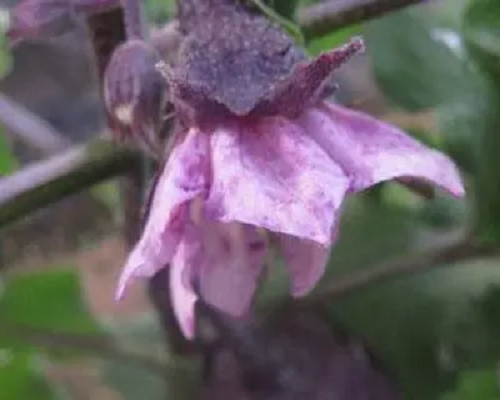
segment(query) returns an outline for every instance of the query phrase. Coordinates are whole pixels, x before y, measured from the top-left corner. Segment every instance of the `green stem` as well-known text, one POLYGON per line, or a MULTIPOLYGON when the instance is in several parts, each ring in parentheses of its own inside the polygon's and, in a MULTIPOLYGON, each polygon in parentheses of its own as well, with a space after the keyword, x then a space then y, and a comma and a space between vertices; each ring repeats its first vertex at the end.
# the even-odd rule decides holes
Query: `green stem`
POLYGON ((323 36, 336 30, 368 20, 379 17, 387 13, 401 9, 405 7, 423 2, 423 0, 330 0, 332 1, 322 2, 299 10, 298 19, 307 40, 311 38, 323 36))
POLYGON ((481 120, 481 125, 477 126, 476 137, 477 141, 476 154, 480 155, 477 164, 477 171, 475 179, 476 213, 477 232, 481 239, 489 242, 500 243, 500 180, 498 176, 500 169, 500 136, 498 131, 500 124, 500 87, 497 88, 492 82, 490 88, 496 88, 490 92, 484 102, 483 112, 481 120))
POLYGON ((33 164, 14 174, 0 179, 0 227, 13 222, 36 210, 51 204, 65 197, 79 192, 105 180, 125 173, 135 167, 140 157, 130 149, 120 148, 110 141, 102 139, 96 139, 86 144, 72 149, 46 160, 33 164))

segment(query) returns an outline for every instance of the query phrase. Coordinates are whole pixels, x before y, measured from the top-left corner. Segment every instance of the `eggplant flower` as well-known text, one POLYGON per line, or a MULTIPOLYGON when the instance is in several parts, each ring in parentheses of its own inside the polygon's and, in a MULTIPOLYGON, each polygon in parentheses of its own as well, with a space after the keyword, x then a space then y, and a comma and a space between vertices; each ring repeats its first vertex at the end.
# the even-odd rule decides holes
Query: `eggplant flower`
MULTIPOLYGON (((314 287, 323 274, 330 250, 337 236, 342 203, 346 197, 384 181, 399 178, 421 179, 434 184, 458 197, 464 195, 464 189, 458 172, 452 161, 444 154, 426 147, 397 128, 362 113, 333 104, 323 99, 300 109, 295 102, 300 95, 291 98, 281 97, 280 113, 246 118, 230 114, 209 124, 192 124, 180 133, 156 185, 142 237, 129 256, 119 283, 118 298, 134 276, 150 277, 170 263, 170 282, 174 308, 183 331, 188 338, 194 335, 194 304, 199 293, 209 303, 234 316, 241 316, 248 312, 263 269, 266 246, 265 240, 258 232, 264 229, 277 236, 289 275, 292 296, 304 296, 314 287), (299 112, 291 114, 285 111, 295 107, 299 112)), ((315 67, 325 58, 338 60, 346 48, 321 55, 319 59, 297 67, 301 81, 288 82, 288 93, 310 92, 309 83, 317 78, 315 67)))
MULTIPOLYGON (((199 295, 211 305, 233 316, 245 316, 249 311, 257 288, 263 276, 267 247, 263 231, 276 236, 290 277, 292 296, 304 296, 314 287, 323 274, 330 251, 338 235, 341 208, 346 197, 384 181, 401 178, 421 179, 436 185, 458 197, 465 193, 457 168, 447 156, 426 147, 397 128, 364 114, 331 103, 327 99, 332 90, 331 73, 364 48, 362 40, 357 38, 345 45, 308 61, 287 35, 265 18, 230 0, 206 2, 207 8, 193 8, 188 1, 178 2, 180 29, 185 34, 175 66, 159 66, 167 83, 179 128, 175 134, 169 155, 161 169, 149 204, 146 223, 141 237, 127 260, 118 285, 117 298, 121 297, 134 277, 150 277, 163 268, 170 268, 170 291, 173 307, 183 332, 189 339, 194 336, 194 305, 199 295)), ((143 141, 144 135, 138 132, 136 137, 143 141)))

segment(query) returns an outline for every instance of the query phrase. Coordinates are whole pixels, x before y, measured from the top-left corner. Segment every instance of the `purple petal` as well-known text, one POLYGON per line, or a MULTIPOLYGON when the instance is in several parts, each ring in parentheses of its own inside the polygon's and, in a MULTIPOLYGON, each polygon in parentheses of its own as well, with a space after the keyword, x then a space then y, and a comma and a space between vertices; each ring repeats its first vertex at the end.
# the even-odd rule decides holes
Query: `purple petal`
POLYGON ((437 185, 458 197, 464 195, 464 188, 459 173, 451 160, 444 154, 426 147, 397 128, 393 126, 375 119, 365 114, 330 104, 306 112, 300 117, 299 122, 308 133, 343 169, 345 174, 352 180, 351 190, 360 191, 380 182, 401 177, 410 177, 422 179, 437 185))
MULTIPOLYGON (((280 239, 281 251, 284 257, 285 265, 290 277, 290 289, 293 296, 298 297, 306 295, 318 282, 323 275, 329 258, 330 248, 321 244, 311 241, 288 235, 280 235, 280 239)), ((332 242, 334 242, 338 233, 338 224, 334 229, 332 236, 332 242)))
POLYGON ((211 137, 213 170, 213 184, 207 204, 207 213, 214 218, 224 222, 236 221, 311 240, 326 244, 330 244, 330 233, 335 221, 336 212, 339 208, 348 187, 348 180, 341 169, 306 133, 300 126, 282 117, 273 117, 261 120, 258 124, 250 125, 238 124, 228 125, 213 132, 211 137))
POLYGON ((174 313, 179 323, 180 328, 187 338, 192 339, 194 335, 194 308, 197 297, 192 285, 193 267, 198 265, 202 260, 198 258, 203 254, 200 250, 201 243, 196 241, 191 240, 190 234, 186 231, 187 235, 180 244, 170 267, 170 291, 174 313))
POLYGON ((206 251, 203 266, 199 269, 200 291, 205 301, 225 312, 237 317, 246 314, 249 310, 260 278, 265 252, 265 243, 253 227, 233 223, 227 224, 210 225, 205 227, 205 235, 206 251))
POLYGON ((190 201, 201 196, 205 196, 208 190, 209 160, 209 140, 207 135, 196 130, 190 130, 183 141, 175 147, 158 181, 151 204, 147 222, 141 238, 129 256, 119 281, 117 297, 121 297, 130 279, 134 276, 142 276, 149 277, 165 266, 172 258, 184 231, 190 201))
POLYGON ((253 228, 236 224, 222 224, 205 220, 195 225, 190 223, 186 228, 185 235, 172 262, 171 271, 171 287, 172 299, 175 313, 184 333, 188 338, 192 338, 194 331, 194 306, 197 296, 193 288, 193 282, 198 281, 200 293, 205 301, 221 310, 234 316, 241 316, 247 313, 251 305, 260 275, 265 246, 263 239, 259 237, 253 228))

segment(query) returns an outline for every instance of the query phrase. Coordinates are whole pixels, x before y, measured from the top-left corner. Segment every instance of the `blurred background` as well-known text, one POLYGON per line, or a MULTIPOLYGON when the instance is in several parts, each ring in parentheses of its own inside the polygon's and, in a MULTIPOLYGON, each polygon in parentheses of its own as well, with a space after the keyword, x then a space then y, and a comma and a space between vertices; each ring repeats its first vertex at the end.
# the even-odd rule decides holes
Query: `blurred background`
MULTIPOLYGON (((162 367, 166 362, 181 365, 167 348, 174 346, 163 330, 169 322, 151 302, 151 285, 138 281, 120 304, 114 302, 115 285, 128 248, 123 233, 127 207, 116 177, 88 187, 75 176, 58 185, 44 185, 52 174, 62 174, 72 162, 87 165, 79 147, 107 133, 87 28, 83 20, 61 36, 48 40, 28 40, 11 49, 4 34, 0 38, 0 279, 0 400, 37 399, 152 400, 181 397, 174 395, 162 367), (30 187, 30 178, 42 186, 33 196, 45 196, 48 191, 77 192, 70 187, 80 185, 86 188, 25 216, 15 210, 16 203, 9 194, 30 187)), ((383 266, 390 260, 418 255, 467 234, 489 246, 500 245, 500 113, 500 3, 496 0, 436 0, 385 15, 372 21, 306 36, 311 55, 335 47, 357 34, 365 35, 368 52, 356 58, 335 75, 340 87, 336 97, 341 103, 364 111, 402 127, 428 145, 448 153, 460 167, 469 193, 466 200, 456 200, 438 191, 427 196, 396 183, 387 183, 349 200, 342 221, 341 236, 332 253, 329 267, 316 292, 324 291, 344 277, 383 266)), ((330 324, 361 338, 399 384, 406 398, 426 400, 500 400, 500 265, 498 257, 465 257, 467 261, 433 262, 433 267, 422 272, 379 281, 341 295, 326 296, 320 305, 330 324)), ((288 284, 278 260, 258 299, 262 306, 287 298, 288 284)), ((175 14, 173 0, 146 0, 145 5, 153 31, 167 23, 175 14)), ((8 9, 16 0, 1 0, 0 24, 5 32, 8 22, 8 9)), ((316 2, 301 0, 295 15, 298 21, 306 19, 305 8, 316 2)), ((106 164, 102 159, 110 150, 106 147, 101 154, 91 154, 106 164)))

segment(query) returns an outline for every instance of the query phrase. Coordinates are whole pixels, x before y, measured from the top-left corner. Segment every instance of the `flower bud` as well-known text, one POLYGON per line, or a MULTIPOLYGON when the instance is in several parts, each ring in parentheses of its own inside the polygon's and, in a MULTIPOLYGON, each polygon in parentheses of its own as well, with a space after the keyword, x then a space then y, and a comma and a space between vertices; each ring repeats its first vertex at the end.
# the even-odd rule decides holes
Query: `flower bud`
POLYGON ((118 47, 111 59, 105 73, 104 84, 104 97, 109 124, 117 141, 135 140, 148 151, 156 155, 159 150, 159 132, 163 122, 166 100, 166 83, 160 72, 154 67, 160 58, 156 51, 144 41, 134 40, 125 43, 118 47))

